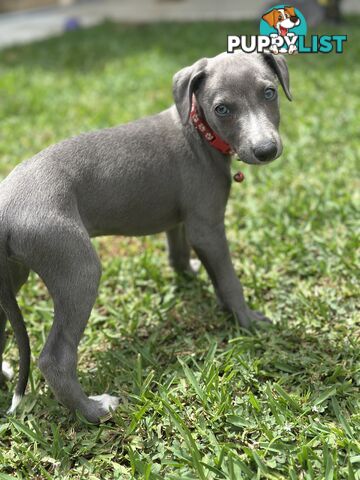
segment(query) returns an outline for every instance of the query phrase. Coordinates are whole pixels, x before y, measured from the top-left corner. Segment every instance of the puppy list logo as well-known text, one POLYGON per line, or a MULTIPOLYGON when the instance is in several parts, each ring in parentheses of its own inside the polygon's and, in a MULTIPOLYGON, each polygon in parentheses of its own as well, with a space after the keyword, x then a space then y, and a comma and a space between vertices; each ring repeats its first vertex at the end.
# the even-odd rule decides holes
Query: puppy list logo
POLYGON ((344 42, 347 41, 347 35, 311 35, 309 43, 306 43, 307 25, 304 15, 296 8, 287 5, 281 4, 270 9, 263 15, 260 21, 260 35, 243 35, 239 36, 235 35, 228 35, 227 52, 232 53, 236 50, 241 50, 246 53, 259 52, 259 53, 270 52, 274 54, 283 53, 293 54, 296 53, 330 53, 334 51, 337 53, 343 53, 344 47, 344 42))

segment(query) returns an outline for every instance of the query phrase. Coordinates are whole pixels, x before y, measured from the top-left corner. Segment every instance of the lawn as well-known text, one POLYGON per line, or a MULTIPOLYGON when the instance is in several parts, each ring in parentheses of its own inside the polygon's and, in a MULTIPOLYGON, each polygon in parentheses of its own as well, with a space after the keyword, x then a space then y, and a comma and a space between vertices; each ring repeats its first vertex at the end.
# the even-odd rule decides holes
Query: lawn
MULTIPOLYGON (((34 274, 18 296, 31 338, 33 363, 28 394, 16 416, 0 418, 0 479, 175 479, 182 480, 229 479, 360 479, 360 379, 359 316, 355 307, 359 297, 357 252, 359 225, 359 183, 356 179, 360 165, 360 18, 340 27, 322 27, 322 33, 348 33, 349 39, 344 55, 299 55, 289 60, 294 101, 290 104, 281 93, 282 136, 285 147, 282 157, 264 169, 240 164, 247 179, 241 185, 234 183, 227 213, 227 230, 234 263, 252 308, 263 310, 275 323, 248 333, 218 309, 210 283, 203 269, 196 280, 176 278, 168 265, 164 235, 142 238, 103 238, 95 240, 104 267, 99 296, 79 350, 79 377, 88 394, 114 393, 123 399, 111 422, 97 426, 87 425, 57 404, 35 364, 52 321, 52 304, 42 283, 34 274)), ((225 49, 227 33, 257 33, 252 23, 171 24, 147 26, 124 26, 108 23, 90 30, 67 33, 64 37, 3 51, 0 55, 0 176, 4 177, 16 164, 54 142, 80 132, 118 124, 164 109, 171 103, 171 75, 201 56, 212 56, 225 49)), ((10 327, 5 357, 17 369, 18 354, 10 327)), ((13 383, 0 393, 0 411, 9 407, 13 383)))

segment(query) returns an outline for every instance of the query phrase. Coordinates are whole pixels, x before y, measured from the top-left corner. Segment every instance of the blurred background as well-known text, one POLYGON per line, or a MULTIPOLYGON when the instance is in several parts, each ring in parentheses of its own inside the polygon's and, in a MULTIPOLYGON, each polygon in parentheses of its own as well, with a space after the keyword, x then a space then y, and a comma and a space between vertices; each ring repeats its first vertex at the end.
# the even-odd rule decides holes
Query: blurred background
MULTIPOLYGON (((224 0, 220 2, 216 0, 0 0, 0 47, 32 41, 61 33, 64 29, 68 30, 95 25, 106 19, 130 23, 162 21, 235 20, 257 19, 267 7, 280 3, 249 0, 224 0)), ((335 22, 339 22, 343 14, 360 12, 360 0, 293 0, 290 4, 301 9, 311 26, 318 24, 325 19, 335 22)))

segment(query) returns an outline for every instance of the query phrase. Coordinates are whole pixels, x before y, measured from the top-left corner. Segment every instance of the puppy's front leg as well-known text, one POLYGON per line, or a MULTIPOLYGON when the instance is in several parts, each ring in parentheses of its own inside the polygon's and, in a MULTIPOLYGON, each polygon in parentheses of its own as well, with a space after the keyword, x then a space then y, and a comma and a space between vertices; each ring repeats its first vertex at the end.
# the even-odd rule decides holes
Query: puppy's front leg
POLYGON ((188 241, 186 237, 185 228, 183 224, 181 223, 166 232, 167 236, 170 264, 177 273, 194 275, 198 272, 200 265, 198 259, 190 259, 190 251, 191 249, 188 241))
POLYGON ((206 222, 202 219, 192 219, 186 223, 186 231, 191 244, 207 271, 213 283, 220 305, 227 310, 233 313, 236 318, 243 327, 249 327, 253 320, 257 320, 266 319, 262 315, 250 310, 245 301, 241 284, 236 275, 231 259, 227 241, 223 222, 214 225, 206 222))

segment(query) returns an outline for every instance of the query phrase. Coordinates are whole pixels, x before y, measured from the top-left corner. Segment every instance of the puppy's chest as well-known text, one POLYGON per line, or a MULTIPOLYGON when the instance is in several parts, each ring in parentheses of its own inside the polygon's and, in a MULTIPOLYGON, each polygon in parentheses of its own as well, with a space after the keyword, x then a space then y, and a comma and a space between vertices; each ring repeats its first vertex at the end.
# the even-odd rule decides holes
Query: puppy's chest
POLYGON ((198 202, 202 200, 212 201, 221 206, 227 202, 232 184, 232 180, 230 170, 230 159, 226 159, 216 157, 211 159, 194 160, 191 166, 185 174, 185 178, 183 182, 185 194, 189 201, 198 202))

